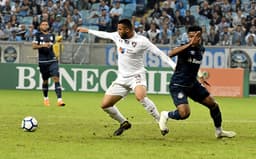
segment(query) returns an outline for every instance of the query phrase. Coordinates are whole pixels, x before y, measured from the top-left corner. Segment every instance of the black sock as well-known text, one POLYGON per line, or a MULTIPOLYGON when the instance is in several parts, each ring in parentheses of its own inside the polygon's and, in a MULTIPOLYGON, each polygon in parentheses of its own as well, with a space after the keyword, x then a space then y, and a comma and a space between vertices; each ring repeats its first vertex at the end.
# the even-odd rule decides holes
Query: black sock
POLYGON ((210 114, 214 122, 215 127, 217 128, 221 127, 222 119, 222 117, 220 109, 217 103, 213 108, 210 108, 210 114))
POLYGON ((60 83, 58 82, 56 82, 55 85, 55 90, 57 97, 58 98, 62 98, 61 89, 60 83))
POLYGON ((42 89, 44 97, 48 97, 48 84, 43 84, 42 87, 42 89))

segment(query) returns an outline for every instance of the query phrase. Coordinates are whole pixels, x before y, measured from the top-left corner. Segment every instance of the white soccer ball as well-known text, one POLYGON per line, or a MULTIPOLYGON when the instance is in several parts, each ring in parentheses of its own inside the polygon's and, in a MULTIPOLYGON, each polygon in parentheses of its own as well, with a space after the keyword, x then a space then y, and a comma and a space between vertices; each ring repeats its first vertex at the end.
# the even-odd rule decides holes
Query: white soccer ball
POLYGON ((21 127, 24 131, 32 132, 36 130, 38 126, 38 122, 35 117, 29 116, 26 117, 22 120, 21 127))

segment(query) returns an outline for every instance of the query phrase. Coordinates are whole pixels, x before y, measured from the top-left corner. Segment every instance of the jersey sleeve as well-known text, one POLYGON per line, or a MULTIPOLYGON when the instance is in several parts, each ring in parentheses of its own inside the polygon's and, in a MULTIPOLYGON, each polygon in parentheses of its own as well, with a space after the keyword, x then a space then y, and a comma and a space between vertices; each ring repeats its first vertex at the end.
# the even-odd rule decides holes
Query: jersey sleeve
POLYGON ((109 39, 114 40, 114 33, 104 32, 104 31, 90 30, 89 28, 88 33, 89 33, 101 38, 109 39))
POLYGON ((32 43, 37 44, 39 44, 39 35, 40 34, 36 33, 33 38, 33 39, 32 43))
POLYGON ((146 38, 146 42, 145 40, 147 46, 146 46, 148 51, 158 56, 165 62, 170 65, 172 69, 175 69, 176 65, 176 63, 162 51, 156 46, 153 44, 147 39, 146 38))

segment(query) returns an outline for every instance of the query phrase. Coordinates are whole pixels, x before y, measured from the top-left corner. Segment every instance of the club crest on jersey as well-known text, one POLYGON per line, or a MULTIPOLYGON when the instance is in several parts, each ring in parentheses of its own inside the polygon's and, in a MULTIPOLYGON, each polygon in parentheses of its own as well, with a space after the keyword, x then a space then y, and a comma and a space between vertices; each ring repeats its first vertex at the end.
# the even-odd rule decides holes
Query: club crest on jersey
POLYGON ((125 44, 129 44, 129 40, 124 40, 125 44))
POLYGON ((184 96, 185 95, 181 92, 179 92, 178 95, 178 99, 182 99, 184 96))
POLYGON ((118 51, 122 54, 124 54, 125 53, 125 49, 121 47, 119 47, 118 51))
POLYGON ((132 42, 132 46, 135 47, 136 47, 137 43, 138 42, 132 42))
POLYGON ((195 55, 195 51, 193 50, 191 50, 190 53, 191 55, 195 55))

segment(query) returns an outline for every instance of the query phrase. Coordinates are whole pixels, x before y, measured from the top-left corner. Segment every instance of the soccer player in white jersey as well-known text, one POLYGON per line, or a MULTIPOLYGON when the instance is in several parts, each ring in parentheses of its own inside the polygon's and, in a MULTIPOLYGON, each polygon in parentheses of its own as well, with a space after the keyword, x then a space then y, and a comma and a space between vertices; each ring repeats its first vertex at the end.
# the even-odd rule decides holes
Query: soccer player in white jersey
POLYGON ((146 72, 143 61, 143 55, 145 51, 149 51, 160 57, 163 61, 167 63, 173 68, 175 67, 175 63, 163 52, 157 47, 149 41, 146 37, 136 34, 134 30, 133 26, 130 20, 126 19, 121 19, 118 23, 117 31, 112 33, 108 32, 98 31, 88 29, 83 27, 79 27, 76 31, 81 32, 89 33, 102 38, 110 39, 114 41, 117 47, 118 57, 118 77, 107 90, 103 99, 101 107, 112 118, 120 123, 120 127, 114 132, 114 136, 118 136, 122 134, 127 129, 131 128, 131 124, 121 113, 115 105, 116 103, 124 97, 132 90, 133 90, 137 100, 141 103, 149 114, 158 122, 160 117, 157 109, 154 103, 147 97, 147 93, 146 72))

